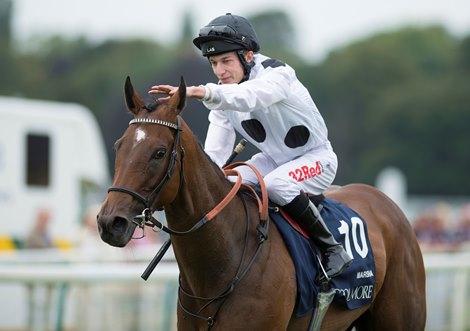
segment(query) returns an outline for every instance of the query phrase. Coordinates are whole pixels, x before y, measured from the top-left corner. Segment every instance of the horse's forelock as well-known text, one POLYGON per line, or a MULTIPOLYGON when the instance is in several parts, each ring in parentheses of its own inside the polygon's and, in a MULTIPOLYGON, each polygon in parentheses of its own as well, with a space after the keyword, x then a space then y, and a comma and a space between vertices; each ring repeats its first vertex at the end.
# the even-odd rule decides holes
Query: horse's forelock
POLYGON ((161 102, 157 100, 158 101, 155 101, 145 105, 144 109, 146 109, 149 113, 154 111, 161 105, 166 104, 163 102, 161 102))

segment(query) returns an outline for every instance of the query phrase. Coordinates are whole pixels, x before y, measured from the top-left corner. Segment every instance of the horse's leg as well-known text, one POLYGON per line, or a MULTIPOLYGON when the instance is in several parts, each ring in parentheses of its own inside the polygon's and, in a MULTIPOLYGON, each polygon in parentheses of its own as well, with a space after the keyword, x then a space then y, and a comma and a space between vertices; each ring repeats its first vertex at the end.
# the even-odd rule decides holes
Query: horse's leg
POLYGON ((311 317, 311 312, 310 312, 305 315, 305 316, 296 318, 298 317, 293 316, 289 323, 287 330, 288 331, 302 331, 307 330, 311 317))
POLYGON ((333 302, 328 310, 327 315, 322 324, 321 331, 343 331, 350 330, 353 325, 354 325, 355 321, 359 319, 366 312, 368 308, 364 307, 352 310, 349 310, 343 306, 338 303, 333 302))
MULTIPOLYGON (((397 261, 391 260, 387 272, 383 285, 374 302, 370 322, 370 329, 379 329, 384 331, 401 330, 411 330, 415 331, 424 330, 426 317, 425 284, 425 272, 418 261, 422 258, 419 249, 416 244, 409 247, 395 248, 402 251, 398 253, 397 261)), ((404 242, 413 242, 408 240, 404 240, 404 242)))
POLYGON ((415 331, 424 330, 426 315, 425 284, 425 273, 422 255, 413 230, 406 217, 395 204, 382 194, 375 194, 375 197, 371 196, 366 200, 377 206, 382 206, 369 214, 363 210, 364 217, 368 220, 375 219, 375 222, 368 222, 369 236, 373 245, 376 268, 376 296, 368 312, 357 322, 357 330, 411 330, 415 331))

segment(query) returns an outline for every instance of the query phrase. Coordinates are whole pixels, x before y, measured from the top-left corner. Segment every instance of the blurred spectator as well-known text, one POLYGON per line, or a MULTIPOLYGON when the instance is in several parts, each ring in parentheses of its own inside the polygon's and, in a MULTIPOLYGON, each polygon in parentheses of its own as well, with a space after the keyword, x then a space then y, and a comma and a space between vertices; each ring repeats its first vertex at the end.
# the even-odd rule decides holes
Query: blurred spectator
POLYGON ((81 256, 87 260, 100 261, 121 260, 124 256, 129 261, 137 259, 151 259, 159 247, 152 247, 161 244, 160 233, 155 233, 150 227, 146 227, 144 238, 142 229, 137 228, 134 233, 134 237, 124 249, 119 247, 114 247, 104 242, 99 235, 97 220, 97 216, 100 209, 100 205, 95 205, 88 208, 84 215, 82 223, 82 227, 76 242, 78 251, 81 256))
POLYGON ((54 247, 54 245, 49 232, 49 227, 51 220, 51 214, 50 210, 46 209, 40 209, 34 221, 33 227, 30 232, 25 239, 24 244, 25 249, 39 249, 50 248, 54 247))
POLYGON ((463 206, 460 212, 457 222, 455 232, 455 244, 461 246, 461 245, 470 246, 470 203, 464 206, 463 206))
POLYGON ((78 238, 78 248, 82 254, 89 258, 103 258, 103 256, 109 256, 108 254, 113 254, 117 250, 103 242, 100 237, 98 230, 97 221, 97 215, 100 209, 100 205, 94 205, 89 207, 84 214, 83 221, 81 231, 78 238))
POLYGON ((92 243, 96 242, 97 238, 99 239, 99 234, 97 224, 97 220, 96 218, 99 211, 99 206, 90 206, 85 212, 82 221, 82 227, 81 232, 79 236, 79 246, 85 245, 89 242, 92 243))
POLYGON ((414 224, 414 229, 418 240, 423 251, 428 250, 447 250, 451 247, 452 241, 452 235, 449 229, 450 209, 448 205, 443 203, 439 203, 432 208, 421 213, 416 220, 414 224))

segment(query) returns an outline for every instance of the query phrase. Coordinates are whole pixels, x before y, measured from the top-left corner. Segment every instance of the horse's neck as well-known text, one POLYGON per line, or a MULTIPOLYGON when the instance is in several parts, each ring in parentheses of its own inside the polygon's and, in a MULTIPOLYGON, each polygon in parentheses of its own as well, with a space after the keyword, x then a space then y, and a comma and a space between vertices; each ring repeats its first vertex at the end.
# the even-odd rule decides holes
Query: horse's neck
MULTIPOLYGON (((186 231, 192 227, 205 216, 218 204, 226 197, 232 186, 225 178, 221 170, 215 167, 210 162, 204 167, 196 166, 202 171, 186 171, 184 184, 174 202, 166 208, 167 221, 170 227, 179 231, 186 231)), ((240 210, 235 213, 229 213, 234 207, 231 203, 225 208, 213 219, 206 224, 201 228, 190 234, 176 237, 175 239, 181 239, 183 243, 201 240, 205 247, 214 246, 219 246, 226 247, 227 243, 217 240, 210 235, 221 235, 234 232, 232 219, 236 219, 244 211, 240 210)), ((240 199, 235 196, 234 200, 240 199)))
MULTIPOLYGON (((207 287, 213 285, 210 280, 215 278, 222 273, 233 276, 240 261, 246 226, 246 218, 243 205, 239 197, 235 197, 233 201, 212 220, 195 232, 184 236, 173 236, 172 241, 175 255, 181 268, 182 278, 189 279, 195 283, 200 284, 208 282, 207 287)), ((202 165, 194 165, 193 171, 188 171, 185 175, 185 184, 174 202, 166 210, 168 226, 181 231, 188 230, 217 205, 227 194, 232 188, 220 170, 208 161, 202 165)), ((226 283, 225 279, 219 280, 226 283)))

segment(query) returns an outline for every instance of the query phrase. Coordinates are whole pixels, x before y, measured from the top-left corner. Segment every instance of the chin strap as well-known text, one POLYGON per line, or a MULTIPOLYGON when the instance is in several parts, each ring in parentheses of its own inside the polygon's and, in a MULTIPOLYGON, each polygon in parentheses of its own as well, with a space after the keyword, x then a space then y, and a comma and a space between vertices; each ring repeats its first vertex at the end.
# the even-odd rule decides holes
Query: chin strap
POLYGON ((246 50, 239 50, 238 49, 237 54, 244 69, 244 74, 245 72, 243 79, 239 82, 241 83, 248 80, 251 72, 251 70, 254 66, 255 64, 254 60, 248 63, 246 60, 244 55, 245 51, 246 50))

